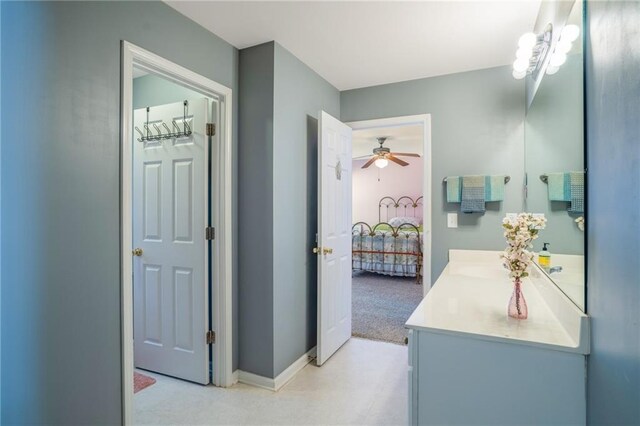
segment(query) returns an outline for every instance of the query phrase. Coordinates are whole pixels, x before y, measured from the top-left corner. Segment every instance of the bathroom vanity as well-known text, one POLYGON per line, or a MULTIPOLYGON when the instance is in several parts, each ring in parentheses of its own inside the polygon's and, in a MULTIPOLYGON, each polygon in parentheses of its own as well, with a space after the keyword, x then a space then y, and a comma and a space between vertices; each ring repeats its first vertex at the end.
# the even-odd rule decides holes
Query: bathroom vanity
POLYGON ((531 276, 523 280, 523 293, 529 308, 529 319, 523 320, 508 318, 506 310, 513 285, 496 251, 450 250, 448 264, 439 278, 406 323, 409 331, 409 420, 411 425, 449 424, 586 424, 586 371, 585 358, 589 351, 589 319, 536 265, 531 267, 531 276))

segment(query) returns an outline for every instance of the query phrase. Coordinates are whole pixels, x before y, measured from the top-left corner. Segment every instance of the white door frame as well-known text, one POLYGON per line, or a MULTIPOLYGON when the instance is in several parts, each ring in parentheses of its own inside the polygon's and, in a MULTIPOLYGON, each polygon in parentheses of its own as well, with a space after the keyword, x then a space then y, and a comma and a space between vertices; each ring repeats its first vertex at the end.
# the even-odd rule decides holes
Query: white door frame
POLYGON ((432 197, 432 171, 431 114, 423 114, 421 115, 403 116, 350 122, 344 123, 351 127, 354 131, 368 129, 405 126, 410 125, 422 125, 423 129, 423 241, 422 246, 424 255, 422 271, 423 275, 423 294, 425 295, 431 287, 431 268, 432 216, 432 210, 433 206, 432 197))
POLYGON ((216 334, 216 342, 213 346, 213 385, 225 387, 233 385, 232 353, 232 192, 232 90, 224 86, 126 41, 122 41, 121 48, 121 242, 121 288, 122 360, 123 424, 132 424, 134 359, 133 350, 133 282, 132 259, 132 214, 133 118, 133 65, 220 101, 221 118, 219 126, 220 135, 216 168, 211 185, 219 201, 211 204, 213 225, 216 229, 216 236, 213 242, 213 275, 210 305, 213 313, 213 330, 216 334))

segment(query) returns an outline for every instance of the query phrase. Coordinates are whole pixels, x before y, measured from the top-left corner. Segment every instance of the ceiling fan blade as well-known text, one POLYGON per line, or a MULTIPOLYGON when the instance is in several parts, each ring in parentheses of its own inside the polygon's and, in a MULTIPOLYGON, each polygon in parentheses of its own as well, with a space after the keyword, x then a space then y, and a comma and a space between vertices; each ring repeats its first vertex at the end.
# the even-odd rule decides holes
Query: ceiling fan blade
POLYGON ((361 167, 364 168, 362 169, 367 168, 372 164, 373 164, 378 157, 376 156, 374 156, 361 167))
POLYGON ((386 156, 387 159, 396 163, 402 166, 406 166, 410 164, 398 158, 394 157, 395 156, 390 154, 386 156))
POLYGON ((371 154, 369 154, 365 155, 356 157, 353 157, 352 160, 360 160, 368 158, 372 157, 371 156, 371 154))
POLYGON ((417 157, 421 157, 421 155, 414 153, 404 153, 392 152, 392 155, 396 156, 400 156, 417 157))

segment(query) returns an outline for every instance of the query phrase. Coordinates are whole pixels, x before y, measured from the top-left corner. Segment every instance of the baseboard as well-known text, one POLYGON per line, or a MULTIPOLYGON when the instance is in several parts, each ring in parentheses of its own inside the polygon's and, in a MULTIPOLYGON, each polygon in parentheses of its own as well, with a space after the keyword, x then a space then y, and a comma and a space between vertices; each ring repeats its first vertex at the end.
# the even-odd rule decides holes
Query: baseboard
POLYGON ((275 378, 269 378, 240 370, 236 370, 237 376, 238 382, 273 391, 277 391, 285 385, 316 356, 316 346, 295 361, 275 378))

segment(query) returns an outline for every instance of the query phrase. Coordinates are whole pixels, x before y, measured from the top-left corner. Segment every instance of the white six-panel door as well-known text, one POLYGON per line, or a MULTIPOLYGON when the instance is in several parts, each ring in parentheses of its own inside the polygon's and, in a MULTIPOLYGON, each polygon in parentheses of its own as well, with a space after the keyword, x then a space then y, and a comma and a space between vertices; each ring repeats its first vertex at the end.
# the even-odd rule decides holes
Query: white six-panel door
POLYGON ((352 129, 322 110, 319 115, 318 156, 318 287, 318 323, 317 364, 321 365, 332 355, 351 337, 352 287, 351 241, 352 181, 352 129))
MULTIPOLYGON (((188 101, 187 123, 194 133, 189 137, 142 142, 138 142, 139 133, 135 132, 133 165, 133 246, 142 250, 139 256, 133 255, 134 315, 134 366, 202 384, 209 383, 209 347, 206 343, 206 333, 208 329, 208 300, 207 253, 205 235, 207 215, 207 139, 205 133, 209 102, 205 98, 188 101)), ((184 103, 178 102, 134 111, 134 126, 146 133, 145 123, 153 134, 157 134, 154 124, 164 133, 168 132, 163 123, 173 130, 173 121, 183 130, 184 103)))

